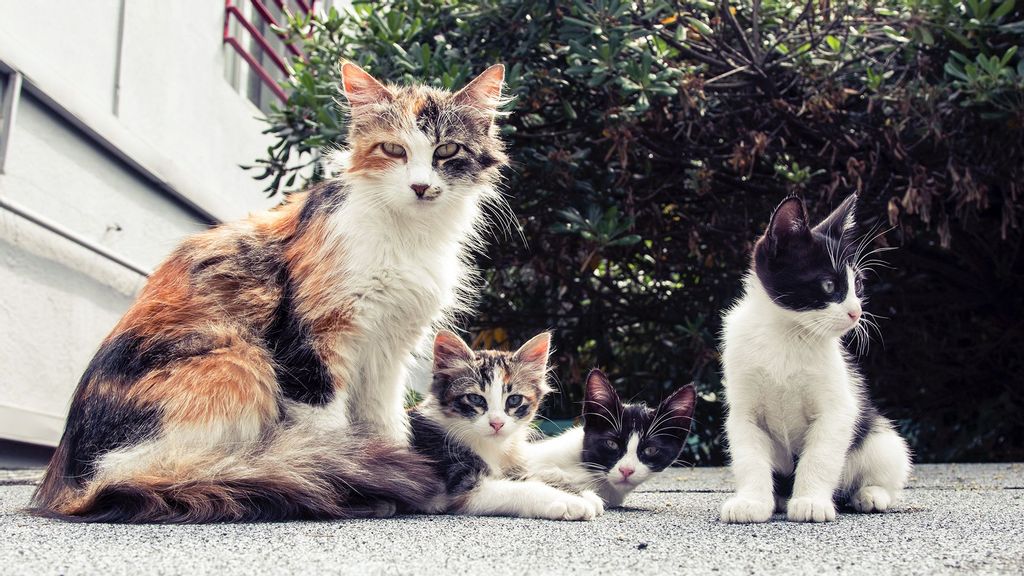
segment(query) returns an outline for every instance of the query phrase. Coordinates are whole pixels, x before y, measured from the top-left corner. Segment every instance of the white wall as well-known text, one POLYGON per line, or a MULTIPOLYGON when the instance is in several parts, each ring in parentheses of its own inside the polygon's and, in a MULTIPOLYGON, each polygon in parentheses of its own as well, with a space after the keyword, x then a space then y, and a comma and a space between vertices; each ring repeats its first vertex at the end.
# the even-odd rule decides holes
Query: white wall
MULTIPOLYGON (((124 0, 123 36, 120 31, 122 0, 26 2, 22 0, 0 0, 0 68, 21 71, 25 80, 4 172, 0 177, 0 197, 48 219, 135 264, 152 270, 186 234, 203 229, 212 218, 233 219, 277 203, 261 194, 262 185, 237 166, 262 156, 268 144, 256 108, 224 80, 224 59, 229 48, 222 44, 224 4, 221 0, 124 0)), ((144 277, 0 208, 0 437, 51 445, 58 441, 70 394, 99 343, 142 288, 144 277)))

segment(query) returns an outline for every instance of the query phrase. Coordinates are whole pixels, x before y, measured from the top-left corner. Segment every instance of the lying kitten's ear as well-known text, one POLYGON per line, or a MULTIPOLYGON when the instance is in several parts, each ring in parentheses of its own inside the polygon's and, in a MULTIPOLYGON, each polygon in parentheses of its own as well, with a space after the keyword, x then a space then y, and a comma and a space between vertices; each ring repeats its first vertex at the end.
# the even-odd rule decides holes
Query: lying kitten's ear
POLYGON ((549 332, 542 332, 532 338, 520 347, 513 355, 512 361, 520 365, 542 382, 546 387, 546 377, 548 357, 549 356, 551 335, 549 332))
POLYGON ((810 238, 810 230, 806 208, 802 200, 795 196, 790 196, 781 202, 773 213, 765 236, 773 255, 793 241, 801 239, 810 238))
POLYGON ((435 372, 442 372, 466 364, 472 364, 475 354, 458 335, 448 331, 442 330, 435 337, 433 349, 433 364, 435 372))
POLYGON ((455 102, 468 106, 489 111, 496 111, 501 104, 501 92, 505 70, 503 64, 494 64, 454 95, 455 102))
POLYGON ((680 421, 671 425, 681 428, 685 430, 672 430, 678 435, 684 438, 688 434, 696 402, 696 391, 693 384, 687 384, 662 401, 659 412, 669 414, 671 419, 680 421))
POLYGON ((855 229, 856 223, 856 206, 857 198, 856 194, 851 194, 820 223, 814 227, 814 231, 824 235, 834 240, 841 240, 848 237, 855 229))
POLYGON ((605 374, 601 370, 595 369, 590 372, 587 378, 583 413, 585 426, 614 427, 622 411, 622 405, 617 393, 605 374))
POLYGON ((346 61, 341 64, 342 85, 343 91, 353 109, 369 104, 392 100, 394 96, 387 88, 357 65, 346 61))

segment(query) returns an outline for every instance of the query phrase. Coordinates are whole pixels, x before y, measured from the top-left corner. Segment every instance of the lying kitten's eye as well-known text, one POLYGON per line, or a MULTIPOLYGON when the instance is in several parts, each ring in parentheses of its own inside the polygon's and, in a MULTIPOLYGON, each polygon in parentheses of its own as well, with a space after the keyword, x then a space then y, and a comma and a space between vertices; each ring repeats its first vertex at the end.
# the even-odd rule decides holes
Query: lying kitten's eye
POLYGON ((506 401, 506 409, 510 409, 517 406, 521 404, 523 400, 523 396, 517 394, 513 394, 508 397, 506 401))
POLYGON ((863 280, 861 277, 857 276, 855 279, 855 291, 858 293, 862 292, 863 288, 863 280))
POLYGON ((824 293, 830 295, 834 293, 835 289, 835 282, 830 279, 826 279, 821 281, 821 286, 824 293))
POLYGON ((382 151, 387 155, 396 158, 402 158, 406 156, 406 152, 403 147, 397 144, 391 143, 382 143, 381 146, 382 151))
POLYGON ((480 395, 476 394, 467 394, 466 398, 468 402, 475 406, 482 407, 486 407, 486 401, 484 397, 480 395))
POLYGON ((460 147, 458 144, 450 143, 439 145, 435 150, 434 155, 436 159, 446 159, 452 157, 459 151, 460 147))
POLYGON ((617 450, 619 447, 618 443, 614 440, 610 439, 606 439, 604 442, 604 446, 609 449, 613 450, 617 450))
POLYGON ((648 457, 655 457, 659 453, 659 449, 653 446, 649 446, 643 450, 643 454, 648 457))

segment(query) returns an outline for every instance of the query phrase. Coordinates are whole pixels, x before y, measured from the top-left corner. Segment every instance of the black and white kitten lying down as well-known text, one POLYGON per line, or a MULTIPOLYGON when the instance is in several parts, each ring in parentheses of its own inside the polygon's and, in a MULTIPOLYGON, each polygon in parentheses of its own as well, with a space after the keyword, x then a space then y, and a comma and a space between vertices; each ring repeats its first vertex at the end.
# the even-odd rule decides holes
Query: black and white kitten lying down
POLYGON ((696 398, 695 388, 690 384, 680 388, 653 409, 643 404, 623 404, 607 377, 599 370, 594 369, 587 378, 583 415, 583 425, 574 427, 557 436, 532 443, 528 446, 526 462, 528 476, 575 491, 596 490, 608 507, 618 507, 637 486, 664 470, 676 460, 685 444, 690 429, 696 398))
POLYGON ((774 510, 785 511, 789 520, 822 522, 836 519, 834 496, 861 512, 885 511, 895 500, 908 478, 912 466, 908 448, 889 420, 880 416, 867 397, 864 382, 842 340, 845 334, 860 327, 862 312, 861 264, 869 238, 858 243, 854 238, 856 197, 851 195, 822 222, 811 228, 803 201, 795 197, 786 198, 774 211, 767 230, 755 245, 752 269, 745 281, 745 294, 724 316, 722 359, 728 412, 726 430, 737 492, 722 505, 721 521, 739 523, 768 521, 774 510))
POLYGON ((423 512, 512 516, 558 520, 589 520, 603 513, 603 502, 593 491, 583 490, 570 493, 535 479, 522 479, 525 471, 524 453, 534 431, 531 424, 544 397, 550 390, 546 379, 550 334, 543 333, 531 339, 516 352, 473 351, 457 335, 443 331, 437 334, 434 344, 434 372, 431 390, 424 402, 410 411, 414 450, 432 458, 435 472, 446 488, 423 512))

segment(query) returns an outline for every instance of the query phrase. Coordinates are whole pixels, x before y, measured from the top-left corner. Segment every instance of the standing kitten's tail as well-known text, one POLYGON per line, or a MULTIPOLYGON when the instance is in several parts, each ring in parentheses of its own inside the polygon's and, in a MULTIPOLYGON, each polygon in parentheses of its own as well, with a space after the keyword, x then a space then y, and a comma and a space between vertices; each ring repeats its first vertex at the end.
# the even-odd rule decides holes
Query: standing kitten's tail
POLYGON ((294 428, 284 430, 249 450, 234 454, 207 451, 183 462, 179 456, 172 469, 150 469, 127 478, 107 479, 97 475, 83 490, 58 501, 43 501, 37 493, 31 513, 70 521, 122 523, 196 523, 348 518, 392 514, 396 505, 404 509, 417 509, 443 490, 427 461, 407 448, 387 443, 383 440, 345 433, 341 438, 294 428))

